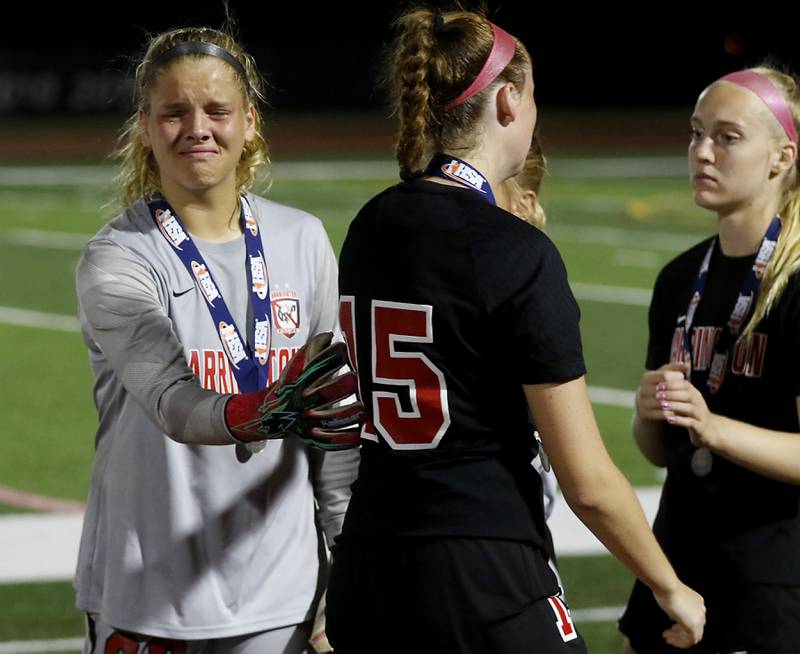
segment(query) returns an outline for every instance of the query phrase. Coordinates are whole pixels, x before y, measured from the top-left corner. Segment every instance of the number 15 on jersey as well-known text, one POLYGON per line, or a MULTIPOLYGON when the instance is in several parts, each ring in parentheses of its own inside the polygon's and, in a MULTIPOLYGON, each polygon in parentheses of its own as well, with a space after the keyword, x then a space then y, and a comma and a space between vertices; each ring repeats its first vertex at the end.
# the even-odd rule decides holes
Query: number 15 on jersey
MULTIPOLYGON (((403 450, 436 448, 450 425, 446 381, 442 372, 425 354, 406 347, 402 350, 397 349, 397 344, 433 344, 432 306, 385 301, 372 299, 370 311, 369 357, 371 361, 370 379, 373 390, 369 399, 360 392, 362 402, 372 409, 373 422, 362 429, 362 438, 378 441, 373 429, 394 449, 403 450), (401 403, 401 397, 407 398, 407 410, 401 403)), ((357 369, 357 341, 355 317, 355 297, 343 295, 340 299, 340 323, 345 336, 351 363, 358 374, 360 390, 367 376, 357 369)))

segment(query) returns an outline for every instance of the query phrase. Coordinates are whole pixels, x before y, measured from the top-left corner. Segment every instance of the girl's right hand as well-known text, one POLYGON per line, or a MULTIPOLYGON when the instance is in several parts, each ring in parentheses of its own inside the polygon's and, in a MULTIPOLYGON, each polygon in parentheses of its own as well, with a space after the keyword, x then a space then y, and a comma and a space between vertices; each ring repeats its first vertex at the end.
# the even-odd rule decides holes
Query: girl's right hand
POLYGON ((663 632, 662 636, 669 645, 683 649, 688 648, 698 643, 702 639, 706 618, 706 611, 703 598, 696 592, 679 581, 676 589, 670 592, 661 594, 654 592, 654 597, 661 608, 671 619, 675 620, 675 624, 663 632))
POLYGON ((659 391, 659 385, 665 385, 661 388, 669 389, 670 382, 683 382, 689 369, 689 363, 668 363, 655 370, 648 370, 643 375, 640 385, 637 390, 635 401, 636 411, 639 417, 644 420, 653 420, 664 421, 672 413, 662 407, 661 400, 658 396, 659 391))

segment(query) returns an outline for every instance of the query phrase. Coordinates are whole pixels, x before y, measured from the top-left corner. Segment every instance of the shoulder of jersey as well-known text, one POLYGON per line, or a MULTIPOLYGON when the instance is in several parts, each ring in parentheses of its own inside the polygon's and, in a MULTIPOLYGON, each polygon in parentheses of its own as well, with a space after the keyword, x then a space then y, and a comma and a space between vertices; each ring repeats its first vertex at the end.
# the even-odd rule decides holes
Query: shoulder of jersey
POLYGON ((252 193, 248 193, 246 197, 253 209, 256 218, 260 223, 267 224, 273 221, 277 221, 283 224, 287 222, 292 222, 301 225, 321 225, 320 219, 304 210, 284 205, 252 193))
POLYGON ((714 236, 710 236, 672 258, 663 268, 661 272, 674 270, 678 271, 687 266, 691 267, 693 273, 696 273, 699 266, 708 249, 710 243, 714 236))

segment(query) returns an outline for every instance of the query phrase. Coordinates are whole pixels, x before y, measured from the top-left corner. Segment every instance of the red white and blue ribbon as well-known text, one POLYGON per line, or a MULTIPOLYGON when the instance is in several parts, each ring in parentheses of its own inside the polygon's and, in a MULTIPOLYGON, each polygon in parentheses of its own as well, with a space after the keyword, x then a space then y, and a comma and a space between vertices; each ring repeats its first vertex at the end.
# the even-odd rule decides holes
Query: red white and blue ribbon
POLYGON ((453 156, 444 154, 438 154, 434 156, 423 174, 438 177, 452 181, 481 194, 492 204, 496 205, 495 197, 487 179, 476 169, 464 161, 453 156))
POLYGON ((236 325, 209 267, 177 214, 162 197, 152 201, 148 205, 155 224, 194 280, 204 297, 217 334, 233 370, 240 392, 249 392, 266 388, 268 382, 271 341, 271 310, 268 274, 257 223, 245 198, 241 197, 240 219, 245 238, 247 262, 246 267, 253 318, 254 343, 251 347, 236 325))
MULTIPOLYGON (((738 335, 755 305, 758 297, 764 272, 775 250, 782 225, 780 217, 776 215, 771 222, 763 238, 752 267, 743 281, 736 301, 727 324, 721 331, 715 345, 707 382, 710 393, 715 395, 723 382, 729 356, 730 347, 738 335)), ((707 279, 709 266, 718 238, 714 238, 710 244, 693 285, 691 298, 685 314, 684 331, 684 349, 689 358, 689 363, 693 365, 691 337, 691 328, 696 310, 701 300, 707 279)), ((687 376, 691 376, 691 368, 687 376)))

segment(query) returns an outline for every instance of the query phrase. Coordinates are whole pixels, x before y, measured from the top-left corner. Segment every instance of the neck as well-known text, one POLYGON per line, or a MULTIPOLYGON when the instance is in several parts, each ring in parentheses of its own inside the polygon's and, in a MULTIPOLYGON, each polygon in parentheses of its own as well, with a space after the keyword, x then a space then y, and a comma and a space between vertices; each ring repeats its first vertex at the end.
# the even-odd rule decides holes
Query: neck
POLYGON ((768 206, 750 207, 729 213, 719 212, 719 241, 722 252, 728 256, 744 256, 756 253, 767 229, 772 219, 777 213, 777 206, 768 206))
POLYGON ((218 243, 233 240, 242 234, 239 218, 239 198, 234 189, 224 189, 217 188, 195 192, 166 183, 162 180, 163 194, 168 203, 177 213, 189 233, 205 241, 218 243))

